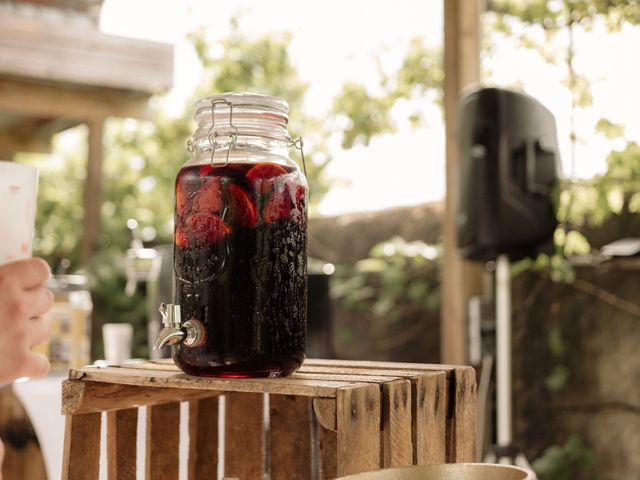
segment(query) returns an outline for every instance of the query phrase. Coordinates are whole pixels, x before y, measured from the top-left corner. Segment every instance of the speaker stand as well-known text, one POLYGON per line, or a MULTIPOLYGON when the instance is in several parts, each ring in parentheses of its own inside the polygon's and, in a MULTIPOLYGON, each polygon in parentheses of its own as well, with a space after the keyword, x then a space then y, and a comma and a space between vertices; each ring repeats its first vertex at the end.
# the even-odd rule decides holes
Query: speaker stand
POLYGON ((530 465, 523 452, 513 445, 513 416, 512 399, 513 395, 512 380, 512 323, 510 263, 507 255, 498 255, 496 266, 496 287, 495 291, 496 299, 496 402, 497 444, 491 448, 485 459, 486 463, 501 463, 531 469, 530 465))

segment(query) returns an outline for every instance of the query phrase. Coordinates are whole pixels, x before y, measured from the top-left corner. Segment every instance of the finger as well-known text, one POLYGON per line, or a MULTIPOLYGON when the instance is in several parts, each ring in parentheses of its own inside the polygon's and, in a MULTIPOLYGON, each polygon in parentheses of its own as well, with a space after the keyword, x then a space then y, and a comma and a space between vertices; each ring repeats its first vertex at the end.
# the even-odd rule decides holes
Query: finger
POLYGON ((27 291, 25 297, 25 301, 28 302, 28 307, 30 316, 35 316, 42 315, 48 312, 53 305, 54 297, 51 291, 44 287, 37 287, 27 291))
POLYGON ((50 269, 47 263, 43 260, 39 258, 32 258, 8 263, 0 268, 0 283, 14 284, 23 289, 31 289, 40 286, 50 278, 50 269))
POLYGON ((49 320, 43 317, 39 317, 30 320, 28 338, 28 347, 31 348, 35 346, 43 343, 47 341, 51 334, 51 324, 49 320))
POLYGON ((46 376, 50 368, 49 361, 45 355, 29 352, 26 357, 19 371, 19 377, 40 378, 46 376))

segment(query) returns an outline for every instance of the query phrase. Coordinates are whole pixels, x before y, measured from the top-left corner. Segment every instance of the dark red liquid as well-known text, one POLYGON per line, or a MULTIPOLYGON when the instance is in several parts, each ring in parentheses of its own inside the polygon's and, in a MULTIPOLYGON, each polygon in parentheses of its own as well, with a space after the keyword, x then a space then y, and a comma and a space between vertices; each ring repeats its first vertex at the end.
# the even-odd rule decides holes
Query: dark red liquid
POLYGON ((193 348, 180 345, 172 350, 175 363, 186 373, 203 376, 238 377, 260 377, 288 375, 297 369, 304 359, 306 320, 306 184, 296 169, 269 163, 232 164, 216 167, 210 165, 185 167, 180 172, 176 181, 175 241, 174 262, 176 277, 176 301, 181 307, 182 321, 196 318, 204 323, 207 336, 204 346, 193 348))

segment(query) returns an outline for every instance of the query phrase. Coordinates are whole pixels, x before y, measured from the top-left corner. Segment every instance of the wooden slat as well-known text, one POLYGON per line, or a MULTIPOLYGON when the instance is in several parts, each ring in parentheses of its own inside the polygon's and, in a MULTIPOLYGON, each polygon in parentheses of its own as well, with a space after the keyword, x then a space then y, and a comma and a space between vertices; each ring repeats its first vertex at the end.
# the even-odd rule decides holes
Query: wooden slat
POLYGON ((111 411, 107 413, 107 471, 109 480, 136 480, 136 460, 137 438, 138 408, 132 408, 123 410, 111 411))
POLYGON ((63 457, 62 480, 98 480, 99 471, 100 436, 101 426, 101 414, 97 413, 67 416, 65 422, 65 432, 63 457))
POLYGON ((218 454, 218 398, 209 398, 189 402, 189 442, 188 475, 189 480, 212 479, 217 478, 218 454))
POLYGON ((348 386, 366 385, 362 382, 298 378, 294 376, 281 378, 265 379, 240 379, 196 377, 173 371, 151 371, 132 368, 106 367, 87 367, 80 369, 70 369, 69 379, 82 379, 86 381, 107 382, 119 384, 142 386, 150 386, 156 388, 178 388, 197 389, 232 392, 247 392, 300 395, 305 396, 336 397, 336 389, 348 386))
MULTIPOLYGON (((397 375, 401 371, 452 371, 459 366, 453 365, 400 362, 358 361, 349 360, 327 359, 306 359, 300 368, 296 373, 362 374, 368 374, 362 370, 365 370, 375 375, 383 375, 387 374, 393 376, 397 375)), ((155 370, 180 373, 181 371, 175 364, 171 358, 152 360, 142 363, 137 363, 118 366, 118 368, 140 370, 155 370)))
POLYGON ((271 476, 272 480, 303 479, 312 479, 311 444, 311 399, 306 397, 283 395, 270 395, 270 428, 271 476))
POLYGON ((461 367, 456 369, 455 374, 455 386, 454 390, 455 399, 452 423, 452 431, 447 443, 451 453, 448 456, 451 462, 459 463, 464 462, 472 462, 477 461, 476 456, 476 441, 477 387, 476 383, 475 370, 469 367, 461 367))
POLYGON ((118 410, 139 406, 148 406, 171 402, 178 400, 183 401, 195 400, 213 396, 220 393, 204 390, 146 387, 77 380, 64 380, 62 387, 62 413, 66 415, 118 410))
POLYGON ((225 477, 236 477, 240 479, 262 479, 264 467, 264 395, 260 393, 230 393, 225 396, 225 477))
POLYGON ((348 382, 354 382, 375 383, 379 384, 399 379, 399 376, 386 375, 382 375, 373 372, 367 373, 362 371, 357 374, 349 374, 334 372, 298 372, 292 375, 290 378, 314 380, 324 380, 348 382))
POLYGON ((140 118, 147 118, 149 114, 148 102, 149 98, 148 94, 126 92, 103 89, 74 88, 67 85, 49 85, 21 80, 19 81, 0 77, 0 110, 39 117, 68 117, 82 119, 103 116, 118 116, 140 118))
POLYGON ((338 474, 337 457, 338 459, 337 448, 337 432, 325 428, 320 424, 318 426, 318 430, 320 453, 320 477, 322 480, 335 479, 338 474))
POLYGON ((454 365, 438 364, 409 363, 405 362, 389 362, 367 361, 335 360, 336 359, 306 359, 300 370, 301 372, 305 371, 306 367, 337 367, 346 368, 350 372, 354 369, 366 369, 383 370, 387 369, 398 370, 440 371, 452 371, 459 366, 454 365))
POLYGON ((345 475, 379 469, 381 465, 380 447, 381 425, 381 394, 379 385, 367 385, 362 387, 351 387, 338 390, 337 400, 337 469, 338 475, 345 475))
POLYGON ((382 445, 383 467, 387 468, 412 465, 413 458, 412 435, 411 381, 407 380, 397 380, 383 384, 382 409, 382 445))
POLYGON ((146 461, 145 470, 147 480, 178 480, 179 470, 179 449, 180 403, 169 403, 147 407, 146 461))
POLYGON ((412 382, 413 435, 414 443, 414 464, 431 464, 444 463, 447 459, 446 455, 448 390, 445 372, 430 372, 412 382))

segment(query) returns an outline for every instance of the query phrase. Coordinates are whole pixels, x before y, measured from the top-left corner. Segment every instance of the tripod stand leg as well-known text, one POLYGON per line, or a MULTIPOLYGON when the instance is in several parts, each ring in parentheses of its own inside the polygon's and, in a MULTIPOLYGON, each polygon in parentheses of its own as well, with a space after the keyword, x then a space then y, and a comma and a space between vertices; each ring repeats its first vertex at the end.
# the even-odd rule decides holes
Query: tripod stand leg
POLYGON ((501 255, 497 257, 496 274, 496 372, 497 442, 498 447, 505 447, 511 445, 513 440, 512 417, 512 371, 511 366, 512 360, 511 355, 512 351, 511 328, 511 286, 509 258, 505 255, 501 255))

